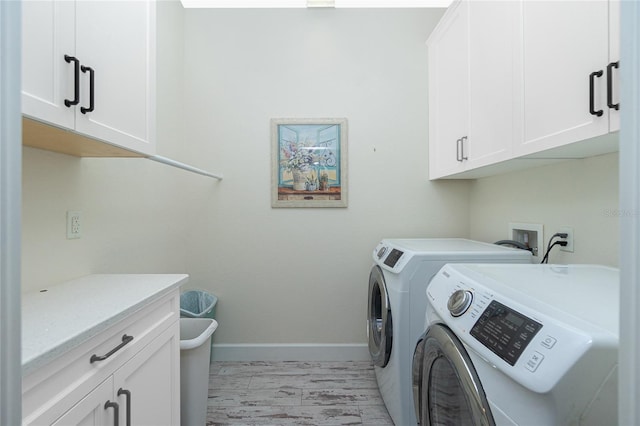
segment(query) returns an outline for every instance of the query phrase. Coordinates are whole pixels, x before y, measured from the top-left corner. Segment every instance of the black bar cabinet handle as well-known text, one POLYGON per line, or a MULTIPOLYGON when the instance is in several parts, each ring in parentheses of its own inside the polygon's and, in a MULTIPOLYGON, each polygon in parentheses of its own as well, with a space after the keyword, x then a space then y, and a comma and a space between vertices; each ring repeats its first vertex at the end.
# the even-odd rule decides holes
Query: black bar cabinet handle
POLYGON ((118 396, 125 395, 126 401, 126 426, 131 426, 131 392, 122 388, 120 388, 117 393, 118 396))
POLYGON ((108 401, 107 401, 104 406, 105 411, 106 410, 110 408, 114 408, 114 426, 118 426, 119 424, 119 406, 116 402, 108 401))
POLYGON ((599 70, 591 73, 589 77, 590 96, 589 101, 590 114, 594 115, 599 117, 603 115, 603 110, 595 110, 594 104, 595 100, 594 101, 595 93, 595 78, 599 78, 603 75, 603 71, 599 70))
POLYGON ((456 159, 458 162, 462 162, 463 160, 461 153, 461 145, 462 139, 458 139, 456 142, 456 159))
POLYGON ((64 102, 65 106, 70 107, 79 103, 79 82, 80 64, 78 59, 72 56, 64 54, 64 58, 67 63, 74 63, 74 100, 65 99, 64 102))
POLYGON ((129 343, 134 339, 133 336, 129 336, 125 334, 125 335, 122 336, 122 343, 121 343, 106 354, 102 356, 96 355, 97 354, 92 355, 90 359, 90 363, 101 361, 105 360, 121 349, 123 347, 129 343))
POLYGON ((613 105, 613 68, 618 69, 619 67, 619 61, 615 61, 617 62, 612 62, 608 64, 607 69, 607 103, 608 107, 619 111, 619 103, 613 105))
POLYGON ((84 115, 88 112, 92 112, 94 109, 94 86, 95 74, 93 68, 82 65, 81 67, 82 73, 89 72, 90 86, 90 104, 88 108, 82 107, 81 106, 80 110, 84 115))
POLYGON ((464 160, 468 160, 468 158, 464 153, 464 141, 468 139, 467 136, 463 136, 461 139, 461 159, 464 160))

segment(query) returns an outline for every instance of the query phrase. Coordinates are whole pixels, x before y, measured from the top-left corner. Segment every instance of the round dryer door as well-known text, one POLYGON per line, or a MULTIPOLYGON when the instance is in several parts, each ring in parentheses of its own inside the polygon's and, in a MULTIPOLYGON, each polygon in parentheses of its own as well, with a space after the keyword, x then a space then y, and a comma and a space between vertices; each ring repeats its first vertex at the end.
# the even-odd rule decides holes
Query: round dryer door
POLYGON ((449 424, 454 425, 473 425, 494 426, 495 422, 491 413, 487 399, 474 367, 464 347, 457 337, 444 325, 435 324, 429 327, 419 343, 414 356, 414 363, 421 362, 421 366, 413 365, 414 376, 417 372, 421 377, 414 377, 414 400, 420 426, 449 424), (417 390, 415 386, 417 381, 419 385, 417 390))
POLYGON ((389 300, 382 269, 378 266, 374 266, 370 273, 369 279, 368 310, 367 329, 369 350, 375 366, 384 367, 387 365, 391 352, 392 346, 392 318, 389 300))

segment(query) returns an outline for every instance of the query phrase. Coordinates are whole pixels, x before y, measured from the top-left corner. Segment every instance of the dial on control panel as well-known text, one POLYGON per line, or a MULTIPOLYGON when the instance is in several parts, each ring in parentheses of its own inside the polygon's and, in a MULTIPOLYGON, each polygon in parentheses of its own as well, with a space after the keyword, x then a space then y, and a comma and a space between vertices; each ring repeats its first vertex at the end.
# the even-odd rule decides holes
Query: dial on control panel
POLYGON ((465 313, 471 305, 473 299, 473 295, 471 291, 465 290, 456 290, 449 298, 447 303, 447 307, 451 315, 455 317, 459 317, 465 313))

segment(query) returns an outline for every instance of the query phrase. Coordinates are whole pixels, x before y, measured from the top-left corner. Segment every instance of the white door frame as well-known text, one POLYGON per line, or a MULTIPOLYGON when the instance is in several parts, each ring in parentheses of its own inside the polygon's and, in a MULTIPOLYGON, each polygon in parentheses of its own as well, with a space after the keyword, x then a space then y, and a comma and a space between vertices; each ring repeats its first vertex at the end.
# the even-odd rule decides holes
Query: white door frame
POLYGON ((620 270, 621 276, 620 307, 619 396, 619 414, 618 425, 640 425, 640 407, 637 403, 637 397, 640 397, 640 304, 640 218, 640 44, 640 29, 637 24, 640 20, 640 3, 635 1, 621 1, 621 39, 620 94, 621 99, 620 162, 620 270))
POLYGON ((21 423, 21 382, 22 378, 21 345, 21 305, 20 301, 21 283, 21 172, 22 165, 21 122, 20 96, 21 92, 21 1, 0 1, 0 192, 0 425, 17 425, 21 423))

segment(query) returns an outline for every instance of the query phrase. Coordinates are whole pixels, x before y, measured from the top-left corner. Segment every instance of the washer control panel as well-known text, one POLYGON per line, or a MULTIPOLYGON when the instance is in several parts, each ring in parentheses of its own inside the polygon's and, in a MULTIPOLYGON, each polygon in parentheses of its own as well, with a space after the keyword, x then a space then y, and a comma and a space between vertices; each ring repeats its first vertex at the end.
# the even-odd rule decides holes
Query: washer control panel
POLYGON ((471 329, 470 334, 490 350, 512 366, 516 363, 526 348, 541 328, 542 324, 493 299, 471 329))
POLYGON ((404 252, 394 248, 391 251, 387 256, 384 261, 384 264, 392 268, 394 268, 397 263, 404 253, 404 252))
POLYGON ((592 336, 557 319, 550 311, 522 294, 510 293, 510 298, 487 283, 468 278, 460 270, 465 265, 447 264, 431 281, 426 291, 427 301, 426 327, 435 322, 444 324, 471 350, 487 362, 531 390, 541 393, 548 392, 587 351, 593 340, 592 336))
POLYGON ((373 251, 373 259, 383 268, 395 273, 399 273, 409 261, 413 254, 409 252, 395 248, 384 241, 381 241, 373 251))

